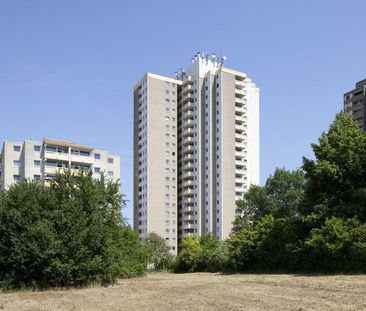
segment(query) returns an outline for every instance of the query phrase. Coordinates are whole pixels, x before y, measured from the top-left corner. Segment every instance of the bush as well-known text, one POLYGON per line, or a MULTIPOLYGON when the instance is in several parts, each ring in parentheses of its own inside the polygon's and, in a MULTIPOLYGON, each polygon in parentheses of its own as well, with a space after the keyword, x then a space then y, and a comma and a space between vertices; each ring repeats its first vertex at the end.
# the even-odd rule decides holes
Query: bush
POLYGON ((186 238, 183 242, 182 248, 176 259, 175 266, 175 272, 215 272, 225 270, 228 262, 228 250, 226 242, 219 241, 210 235, 204 235, 199 238, 190 236, 186 238))
POLYGON ((59 286, 84 286, 94 282, 106 284, 112 283, 119 277, 129 277, 144 274, 146 267, 146 256, 145 251, 136 234, 124 224, 121 214, 120 209, 124 202, 119 192, 119 184, 105 180, 103 176, 100 180, 94 180, 91 173, 82 173, 76 176, 70 172, 63 174, 58 174, 49 188, 33 182, 24 181, 12 187, 1 196, 0 207, 0 281, 3 286, 10 288, 32 287, 41 288, 59 286))
POLYGON ((344 220, 334 217, 326 220, 324 225, 320 228, 316 228, 311 231, 309 239, 305 242, 304 255, 306 254, 307 268, 314 271, 333 272, 366 272, 366 224, 361 224, 356 218, 344 220))

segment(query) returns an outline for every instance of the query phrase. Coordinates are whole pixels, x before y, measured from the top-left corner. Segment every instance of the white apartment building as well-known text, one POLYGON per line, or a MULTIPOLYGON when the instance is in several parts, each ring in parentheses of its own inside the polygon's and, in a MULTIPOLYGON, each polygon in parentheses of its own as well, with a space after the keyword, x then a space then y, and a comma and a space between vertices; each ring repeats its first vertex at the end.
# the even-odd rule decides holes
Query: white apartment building
POLYGON ((103 150, 98 150, 91 147, 84 146, 65 141, 48 139, 42 141, 26 140, 22 142, 10 141, 5 141, 0 156, 0 189, 7 189, 13 184, 23 179, 34 180, 46 183, 54 177, 56 172, 68 169, 76 171, 83 170, 93 170, 93 177, 98 178, 103 171, 108 179, 118 180, 120 177, 120 156, 112 155, 103 150))
POLYGON ((243 197, 244 192, 253 184, 259 184, 259 90, 246 74, 223 66, 224 58, 198 53, 192 60, 191 65, 177 74, 177 80, 149 73, 144 76, 134 89, 134 150, 135 154, 134 175, 134 227, 143 239, 151 231, 157 232, 171 244, 173 250, 177 249, 179 242, 188 235, 201 235, 210 233, 220 240, 226 239, 231 231, 236 212, 235 202, 243 197))

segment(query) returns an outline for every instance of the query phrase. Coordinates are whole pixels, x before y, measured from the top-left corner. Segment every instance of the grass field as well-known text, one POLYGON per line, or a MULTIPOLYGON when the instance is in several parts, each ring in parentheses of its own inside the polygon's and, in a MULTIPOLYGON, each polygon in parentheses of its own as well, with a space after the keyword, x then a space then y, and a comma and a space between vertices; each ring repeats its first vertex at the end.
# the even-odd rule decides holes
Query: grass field
POLYGON ((116 285, 108 287, 93 287, 82 289, 60 290, 51 290, 43 292, 21 292, 0 294, 0 310, 115 310, 156 310, 160 311, 173 310, 288 310, 366 310, 366 276, 311 276, 289 275, 228 275, 201 273, 195 274, 152 274, 147 277, 121 280, 116 285))

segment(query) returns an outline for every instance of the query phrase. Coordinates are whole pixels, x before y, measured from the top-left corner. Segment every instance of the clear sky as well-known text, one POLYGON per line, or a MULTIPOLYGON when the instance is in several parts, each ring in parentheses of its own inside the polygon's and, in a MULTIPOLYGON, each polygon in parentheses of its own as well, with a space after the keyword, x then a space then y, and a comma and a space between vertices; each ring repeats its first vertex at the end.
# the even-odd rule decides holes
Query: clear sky
POLYGON ((321 132, 326 130, 337 112, 342 111, 342 93, 354 87, 355 82, 366 77, 366 46, 365 23, 366 1, 308 0, 246 1, 186 0, 182 1, 62 0, 0 0, 0 141, 29 139, 40 140, 44 137, 68 140, 104 149, 121 156, 122 190, 130 201, 123 215, 132 216, 132 91, 133 87, 146 71, 172 76, 176 70, 189 64, 191 57, 198 51, 215 53, 228 56, 227 66, 247 73, 260 88, 261 122, 261 184, 277 166, 292 169, 301 166, 302 156, 312 156, 310 143, 316 142, 321 132))

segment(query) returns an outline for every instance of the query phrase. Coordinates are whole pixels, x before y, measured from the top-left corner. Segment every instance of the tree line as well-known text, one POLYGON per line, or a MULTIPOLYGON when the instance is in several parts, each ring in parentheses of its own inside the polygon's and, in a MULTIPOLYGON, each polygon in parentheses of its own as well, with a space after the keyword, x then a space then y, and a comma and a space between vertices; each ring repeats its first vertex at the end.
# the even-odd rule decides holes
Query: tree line
POLYGON ((313 144, 314 159, 303 158, 302 168, 291 171, 278 167, 263 186, 252 185, 236 206, 238 212, 229 239, 220 242, 210 235, 198 237, 190 236, 183 241, 178 255, 174 258, 164 239, 153 233, 144 241, 127 225, 121 214, 121 207, 125 206, 125 200, 119 191, 119 183, 108 180, 102 175, 100 179, 93 179, 91 172, 57 174, 48 186, 24 180, 0 193, 0 288, 37 288, 83 286, 94 283, 110 284, 123 277, 143 276, 149 269, 168 269, 176 272, 217 271, 240 272, 250 271, 267 272, 366 272, 366 136, 348 115, 339 113, 327 132, 321 135, 317 144, 313 144))

